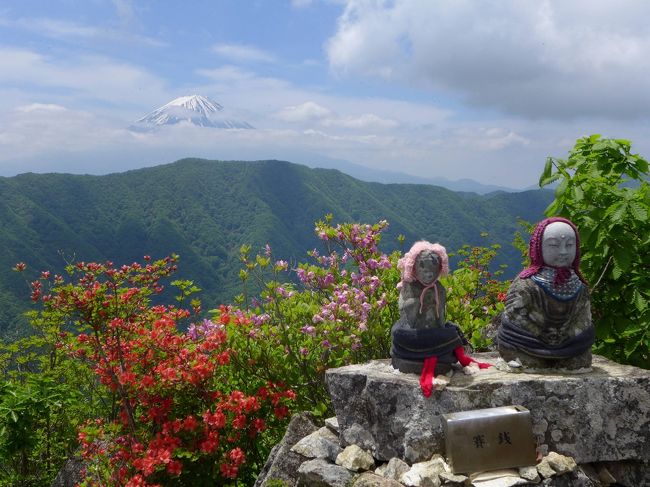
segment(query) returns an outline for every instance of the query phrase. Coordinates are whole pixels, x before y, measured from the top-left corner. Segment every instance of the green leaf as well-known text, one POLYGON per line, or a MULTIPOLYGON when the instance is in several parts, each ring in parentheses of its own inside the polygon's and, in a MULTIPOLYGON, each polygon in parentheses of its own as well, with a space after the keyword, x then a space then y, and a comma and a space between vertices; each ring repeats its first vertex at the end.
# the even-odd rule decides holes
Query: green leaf
POLYGON ((635 306, 640 312, 644 312, 647 308, 647 302, 640 292, 636 288, 633 293, 633 301, 635 306))
POLYGON ((613 223, 621 223, 626 212, 627 205, 623 202, 618 202, 608 209, 605 215, 609 217, 613 223))
POLYGON ((547 157, 545 165, 542 174, 539 179, 539 186, 542 187, 549 183, 547 183, 543 182, 545 181, 551 177, 552 173, 552 161, 553 161, 551 157, 547 157))
POLYGON ((558 187, 556 188, 555 193, 556 199, 558 199, 562 197, 566 191, 568 187, 569 183, 569 180, 565 178, 560 183, 558 187))
POLYGON ((629 358, 636 350, 640 344, 640 340, 628 340, 625 345, 625 354, 626 358, 629 358))
POLYGON ((637 170, 643 174, 647 174, 649 169, 648 164, 648 163, 645 159, 639 158, 638 158, 635 165, 637 170))
POLYGON ((635 201, 630 201, 628 205, 630 212, 635 219, 643 223, 647 222, 648 218, 648 212, 645 206, 639 202, 635 201))
POLYGON ((560 204, 556 198, 555 200, 549 204, 549 206, 544 210, 545 215, 550 216, 556 215, 561 205, 560 204))
POLYGON ((256 262, 263 268, 268 266, 270 262, 270 258, 257 255, 256 258, 256 262))
POLYGON ((604 149, 608 148, 609 144, 608 144, 607 140, 602 140, 598 142, 594 144, 593 143, 592 150, 596 151, 600 151, 604 149))
POLYGON ((592 144, 599 140, 601 136, 601 134, 593 134, 591 135, 578 140, 581 142, 584 141, 586 142, 587 141, 592 144))
POLYGON ((558 173, 556 173, 546 178, 540 178, 539 184, 540 188, 548 185, 554 182, 560 178, 562 174, 558 173))
POLYGON ((621 337, 625 338, 629 338, 639 334, 642 333, 643 329, 641 326, 629 326, 621 333, 621 337))
POLYGON ((571 194, 574 201, 577 202, 581 201, 584 197, 584 193, 581 187, 579 186, 573 186, 571 189, 571 194))
POLYGON ((624 272, 628 270, 630 266, 631 262, 631 256, 628 249, 616 249, 614 252, 614 262, 616 266, 617 266, 624 272))
POLYGON ((327 411, 327 406, 324 402, 320 402, 312 409, 311 413, 315 416, 318 417, 322 417, 327 411))

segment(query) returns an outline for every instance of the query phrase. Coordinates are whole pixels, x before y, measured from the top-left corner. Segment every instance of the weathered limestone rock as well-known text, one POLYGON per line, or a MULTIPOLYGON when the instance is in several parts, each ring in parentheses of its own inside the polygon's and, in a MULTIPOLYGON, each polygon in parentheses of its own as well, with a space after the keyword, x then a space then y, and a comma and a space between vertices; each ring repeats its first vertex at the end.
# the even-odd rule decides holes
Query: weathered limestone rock
POLYGON ((345 468, 330 463, 323 459, 313 459, 301 464, 298 470, 300 478, 298 486, 311 487, 348 487, 352 480, 352 473, 345 468))
POLYGON ((548 463, 555 472, 560 475, 574 471, 578 466, 573 458, 562 455, 555 452, 550 452, 546 458, 548 463))
POLYGON ((388 463, 385 469, 382 474, 386 478, 398 481, 404 473, 405 473, 411 468, 408 464, 400 459, 393 457, 388 463))
POLYGON ((253 487, 266 487, 268 481, 274 479, 283 481, 289 487, 294 487, 298 485, 298 468, 305 459, 304 457, 297 453, 291 452, 291 449, 299 440, 317 430, 317 426, 313 422, 310 413, 299 413, 292 417, 282 440, 272 450, 267 461, 257 479, 253 487))
POLYGON ((294 445, 291 449, 292 452, 297 453, 307 458, 324 458, 334 462, 341 451, 338 441, 338 437, 326 427, 323 427, 318 430, 303 438, 294 445))
POLYGON ((520 477, 516 469, 501 469, 470 475, 471 485, 475 487, 512 487, 518 485, 523 485, 528 483, 528 481, 520 477))
POLYGON ((526 480, 533 483, 540 483, 541 479, 537 470, 535 466, 529 466, 525 467, 519 467, 519 475, 526 480))
POLYGON ((403 487, 403 485, 395 480, 385 478, 381 476, 374 474, 370 472, 364 472, 355 479, 351 487, 403 487))
POLYGON ((454 474, 450 472, 439 472, 439 476, 444 486, 448 483, 457 484, 464 484, 468 478, 466 476, 458 474, 454 474))
POLYGON ((547 479, 552 477, 556 475, 556 471, 552 467, 549 462, 548 457, 544 457, 541 462, 537 464, 537 470, 542 478, 547 479))
POLYGON ((444 461, 440 456, 436 456, 428 461, 416 463, 405 473, 400 478, 400 482, 405 485, 411 487, 438 487, 441 485, 440 474, 449 470, 448 467, 444 461))
POLYGON ((339 429, 338 420, 336 417, 333 417, 325 419, 325 426, 327 426, 333 433, 337 434, 339 433, 339 429))
POLYGON ((374 468, 375 463, 373 457, 367 452, 356 445, 350 445, 343 450, 343 451, 339 453, 335 460, 336 464, 355 472, 366 471, 374 468))
MULTIPOLYGON (((429 399, 421 394, 418 375, 398 373, 382 360, 327 370, 326 380, 339 423, 343 446, 354 443, 371 452, 376 459, 384 462, 396 456, 412 463, 428 459, 435 453, 445 454, 441 415, 446 413, 516 404, 531 410, 534 434, 543 454, 553 451, 573 457, 577 463, 631 460, 650 462, 650 377, 650 371, 614 363, 602 357, 594 356, 591 371, 583 374, 541 373, 513 373, 490 368, 470 376, 455 373, 445 391, 435 391, 429 399)), ((495 363, 498 357, 495 353, 477 354, 478 361, 495 363)))
POLYGON ((385 477, 385 473, 387 469, 388 465, 388 463, 382 463, 376 468, 374 472, 375 474, 380 476, 385 477))

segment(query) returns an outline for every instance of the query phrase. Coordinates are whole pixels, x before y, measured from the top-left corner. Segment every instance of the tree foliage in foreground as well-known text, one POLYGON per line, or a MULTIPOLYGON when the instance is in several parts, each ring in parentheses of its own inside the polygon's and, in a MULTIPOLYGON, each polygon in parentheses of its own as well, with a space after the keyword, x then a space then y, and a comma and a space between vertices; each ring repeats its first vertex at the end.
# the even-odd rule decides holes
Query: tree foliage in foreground
POLYGON ((631 152, 631 142, 619 139, 602 139, 599 134, 578 139, 567 159, 549 157, 539 182, 542 187, 559 180, 554 200, 545 212, 550 216, 557 215, 569 218, 577 225, 581 235, 582 264, 581 269, 591 286, 592 311, 597 333, 597 351, 619 362, 650 368, 650 251, 650 191, 648 181, 648 162, 642 157, 631 152))

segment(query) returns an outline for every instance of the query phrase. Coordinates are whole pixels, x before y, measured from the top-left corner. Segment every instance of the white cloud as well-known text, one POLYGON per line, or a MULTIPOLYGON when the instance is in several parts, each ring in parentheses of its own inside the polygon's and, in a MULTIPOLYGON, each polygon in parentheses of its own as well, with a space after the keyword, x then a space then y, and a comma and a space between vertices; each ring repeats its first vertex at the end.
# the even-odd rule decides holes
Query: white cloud
POLYGON ((0 25, 18 28, 42 36, 54 39, 74 39, 99 40, 122 44, 139 44, 151 47, 166 47, 167 43, 159 39, 135 33, 128 30, 94 25, 87 25, 60 19, 39 17, 10 19, 6 18, 0 18, 0 25))
POLYGON ((271 54, 263 50, 253 46, 249 46, 241 44, 217 44, 212 47, 212 51, 225 58, 238 62, 261 62, 270 63, 275 62, 275 57, 271 54))
MULTIPOLYGON (((9 85, 18 84, 23 87, 23 91, 28 91, 34 86, 35 98, 42 99, 47 96, 47 90, 52 90, 56 93, 62 88, 74 92, 67 97, 86 98, 124 105, 130 103, 153 105, 169 97, 161 80, 140 67, 106 58, 85 56, 62 59, 42 55, 33 51, 17 48, 0 47, 0 83, 9 85)), ((55 97, 64 95, 49 95, 55 97)))
POLYGON ((223 91, 227 94, 229 93, 238 94, 244 94, 244 98, 253 92, 257 94, 262 93, 267 100, 272 99, 268 94, 273 93, 273 99, 276 99, 277 94, 293 89, 287 81, 277 78, 262 77, 255 74, 254 72, 230 65, 225 65, 217 68, 209 69, 197 69, 196 73, 211 80, 215 84, 205 87, 209 89, 223 91))
POLYGON ((16 112, 28 113, 33 112, 64 112, 68 110, 63 106, 55 104, 50 104, 32 103, 32 104, 20 106, 16 107, 16 112))
POLYGON ((339 118, 331 118, 327 119, 322 123, 326 126, 335 126, 352 129, 391 129, 396 127, 400 124, 394 120, 383 118, 371 113, 367 113, 357 116, 350 116, 339 118))
POLYGON ((255 74, 253 72, 247 71, 236 66, 226 65, 218 68, 208 69, 198 69, 196 73, 220 82, 239 82, 256 78, 255 74))
POLYGON ((439 146, 451 149, 471 148, 475 150, 492 152, 502 150, 514 146, 524 147, 531 144, 531 140, 516 132, 514 129, 495 126, 476 126, 472 124, 454 127, 444 131, 438 143, 439 146))
POLYGON ((391 129, 396 127, 400 124, 394 120, 381 117, 373 113, 366 113, 358 115, 352 115, 340 116, 333 111, 312 101, 308 101, 298 105, 285 107, 275 114, 275 118, 286 122, 303 124, 310 123, 316 123, 326 127, 340 128, 360 130, 380 130, 391 129))
POLYGON ((33 157, 38 158, 57 151, 66 151, 75 152, 85 150, 99 150, 103 147, 118 142, 119 134, 126 132, 117 127, 113 126, 109 121, 86 111, 72 110, 62 106, 53 104, 32 104, 24 106, 20 106, 6 116, 6 120, 0 120, 0 162, 33 157))
POLYGON ((289 122, 308 122, 321 120, 331 116, 332 111, 312 101, 307 101, 307 102, 294 106, 289 106, 282 109, 276 116, 281 120, 289 122))
POLYGON ((625 118, 646 117, 650 110, 650 92, 647 88, 647 80, 650 76, 650 31, 645 20, 650 16, 650 4, 642 0, 630 0, 622 7, 612 0, 588 0, 524 2, 513 0, 486 3, 468 0, 451 2, 424 0, 397 0, 389 2, 365 0, 348 0, 336 33, 326 45, 331 69, 343 75, 379 76, 391 80, 456 94, 475 106, 496 107, 504 112, 532 118, 544 117, 562 119, 592 116, 625 118))

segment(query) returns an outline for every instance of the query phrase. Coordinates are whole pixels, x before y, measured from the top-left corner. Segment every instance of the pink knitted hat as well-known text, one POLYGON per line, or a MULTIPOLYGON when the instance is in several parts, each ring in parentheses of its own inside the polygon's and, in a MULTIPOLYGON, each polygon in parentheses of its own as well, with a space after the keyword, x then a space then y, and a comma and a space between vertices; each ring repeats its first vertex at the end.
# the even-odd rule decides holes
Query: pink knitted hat
POLYGON ((574 224, 568 219, 561 217, 552 217, 543 220, 537 224, 533 232, 529 245, 529 253, 530 265, 518 274, 520 278, 528 278, 539 272, 544 265, 542 251, 542 244, 544 231, 549 224, 556 222, 562 222, 568 224, 574 231, 576 238, 576 255, 571 265, 572 269, 583 283, 588 284, 579 271, 580 255, 580 239, 578 231, 574 224))
POLYGON ((414 269, 416 260, 419 254, 425 251, 430 251, 435 253, 440 257, 441 263, 441 267, 440 276, 447 275, 449 271, 448 256, 445 247, 437 243, 432 243, 423 240, 415 242, 410 250, 397 262, 397 267, 401 272, 401 281, 398 285, 399 289, 404 282, 412 282, 416 280, 416 277, 414 269))

